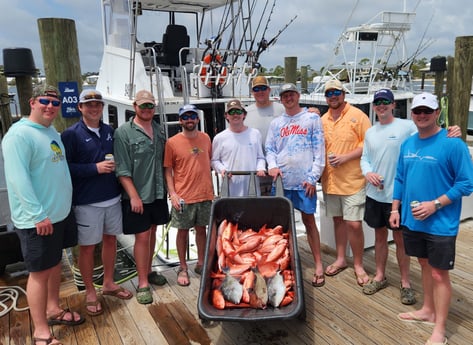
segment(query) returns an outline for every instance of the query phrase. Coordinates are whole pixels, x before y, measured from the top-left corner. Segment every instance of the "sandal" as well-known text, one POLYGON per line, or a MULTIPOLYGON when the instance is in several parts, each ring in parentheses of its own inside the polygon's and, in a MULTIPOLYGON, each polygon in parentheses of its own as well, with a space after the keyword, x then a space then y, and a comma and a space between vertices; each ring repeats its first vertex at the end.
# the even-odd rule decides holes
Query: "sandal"
POLYGON ((370 280, 372 281, 364 285, 362 290, 364 294, 368 295, 372 295, 379 291, 379 290, 383 289, 387 287, 388 283, 386 278, 385 277, 382 281, 370 280))
POLYGON ((195 273, 199 275, 201 275, 202 274, 203 266, 198 264, 196 264, 194 270, 195 273))
POLYGON ((187 269, 182 268, 180 267, 177 272, 177 284, 181 286, 186 286, 190 285, 190 282, 187 269), (183 283, 179 281, 179 278, 183 278, 187 279, 187 282, 183 283))
POLYGON ((139 288, 138 287, 137 292, 136 296, 137 300, 140 304, 149 304, 153 302, 153 298, 150 287, 148 285, 147 287, 139 288))
POLYGON ((317 287, 321 287, 325 285, 325 276, 324 274, 320 275, 314 274, 314 280, 312 282, 312 286, 317 287))
POLYGON ((97 300, 93 301, 89 301, 85 303, 85 308, 88 315, 93 316, 97 316, 103 314, 104 311, 102 307, 100 302, 97 300), (89 307, 95 307, 95 311, 90 310, 89 307), (100 305, 100 310, 99 308, 100 305))
POLYGON ((45 338, 33 337, 33 340, 32 345, 36 345, 39 342, 45 343, 47 345, 51 344, 52 345, 63 345, 63 343, 59 342, 60 341, 56 342, 52 342, 58 339, 53 336, 48 337, 50 338, 45 338))
POLYGON ((82 316, 77 320, 74 319, 74 312, 69 310, 68 308, 67 308, 56 314, 49 317, 47 321, 49 326, 57 325, 61 325, 74 326, 82 324, 86 320, 82 316), (68 313, 70 313, 72 317, 71 320, 68 320, 63 317, 68 313))
POLYGON ((133 294, 129 291, 125 289, 122 287, 118 287, 117 289, 108 291, 102 290, 102 295, 110 296, 121 299, 126 300, 131 299, 133 296, 133 294))

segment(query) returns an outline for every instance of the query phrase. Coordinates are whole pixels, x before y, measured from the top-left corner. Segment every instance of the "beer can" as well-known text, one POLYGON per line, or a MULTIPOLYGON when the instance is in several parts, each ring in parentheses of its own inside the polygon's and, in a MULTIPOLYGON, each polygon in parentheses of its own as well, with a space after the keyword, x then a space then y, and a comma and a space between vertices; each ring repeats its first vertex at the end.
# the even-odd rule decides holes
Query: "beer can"
POLYGON ((421 203, 419 201, 415 200, 416 201, 412 201, 410 204, 411 209, 413 209, 419 206, 420 206, 421 203))
POLYGON ((383 176, 379 176, 380 182, 380 183, 377 188, 378 191, 380 191, 384 190, 384 178, 383 176))
POLYGON ((106 154, 105 156, 105 160, 108 161, 114 161, 114 157, 113 154, 106 154))
POLYGON ((185 203, 183 199, 180 199, 179 204, 180 204, 180 208, 179 213, 183 213, 184 211, 184 207, 185 203))

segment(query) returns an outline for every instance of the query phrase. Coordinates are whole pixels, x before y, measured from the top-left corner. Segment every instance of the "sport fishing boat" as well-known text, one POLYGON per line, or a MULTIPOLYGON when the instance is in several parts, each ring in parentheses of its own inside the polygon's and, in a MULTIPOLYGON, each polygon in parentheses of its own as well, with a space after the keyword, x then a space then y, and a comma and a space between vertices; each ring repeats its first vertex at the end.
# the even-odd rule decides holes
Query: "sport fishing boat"
POLYGON ((184 104, 193 103, 201 110, 201 126, 211 137, 226 126, 223 115, 225 103, 232 98, 238 98, 245 104, 251 103, 250 90, 251 79, 258 73, 260 55, 273 44, 284 29, 293 21, 295 17, 272 38, 267 38, 269 22, 275 6, 275 1, 258 2, 254 0, 190 0, 186 1, 158 0, 137 1, 129 0, 102 0, 102 10, 104 50, 96 87, 103 95, 107 106, 104 110, 104 121, 116 127, 126 121, 133 113, 132 101, 137 90, 144 89, 150 90, 158 101, 157 118, 165 127, 169 136, 177 131, 178 109, 184 104))
POLYGON ((365 24, 346 28, 340 36, 337 42, 330 60, 324 68, 322 74, 314 78, 313 83, 314 88, 311 93, 301 95, 301 104, 309 106, 315 105, 320 108, 323 113, 327 108, 324 93, 324 85, 327 80, 336 79, 342 82, 346 91, 346 100, 366 113, 374 124, 376 120, 371 104, 374 92, 382 88, 389 88, 393 91, 396 102, 395 116, 402 118, 409 118, 411 101, 414 96, 414 91, 411 79, 410 66, 417 54, 424 49, 427 43, 417 49, 416 54, 408 58, 405 57, 406 48, 405 35, 410 29, 416 14, 412 12, 391 12, 385 11, 379 13, 365 24))

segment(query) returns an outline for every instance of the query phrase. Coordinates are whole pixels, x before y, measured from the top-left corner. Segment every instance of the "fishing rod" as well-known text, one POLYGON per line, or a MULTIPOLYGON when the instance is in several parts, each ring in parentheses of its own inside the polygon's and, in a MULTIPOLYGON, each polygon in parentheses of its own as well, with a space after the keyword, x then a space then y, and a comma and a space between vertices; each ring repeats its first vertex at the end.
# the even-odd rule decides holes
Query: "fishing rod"
POLYGON ((269 0, 266 0, 265 5, 263 9, 262 14, 259 21, 256 29, 251 41, 250 46, 248 49, 246 61, 244 62, 248 63, 250 58, 251 55, 252 57, 252 52, 253 48, 256 38, 258 32, 260 28, 264 15, 265 12, 269 2, 269 0))
POLYGON ((255 61, 257 62, 262 52, 263 52, 269 47, 276 42, 277 39, 281 34, 297 17, 297 15, 295 15, 283 28, 279 30, 279 31, 272 39, 268 41, 264 39, 264 36, 259 44, 257 52, 255 57, 255 61))
MULTIPOLYGON (((233 65, 235 65, 240 55, 241 49, 244 41, 246 41, 246 34, 250 25, 252 15, 253 15, 256 5, 256 0, 253 0, 250 7, 246 21, 246 23, 244 23, 243 32, 241 36, 240 42, 236 51, 233 57, 232 64, 233 65)), ((244 20, 243 16, 242 18, 242 22, 244 20)), ((251 32, 251 27, 250 30, 251 32)))

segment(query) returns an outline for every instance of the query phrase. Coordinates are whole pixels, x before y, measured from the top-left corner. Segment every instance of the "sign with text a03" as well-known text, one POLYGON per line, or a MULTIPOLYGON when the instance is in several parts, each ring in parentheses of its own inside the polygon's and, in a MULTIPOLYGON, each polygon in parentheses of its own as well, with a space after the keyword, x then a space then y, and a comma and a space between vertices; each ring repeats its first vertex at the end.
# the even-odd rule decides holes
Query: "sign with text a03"
POLYGON ((58 82, 58 87, 62 98, 61 103, 62 116, 65 118, 70 118, 82 116, 77 107, 79 102, 79 97, 78 82, 58 82))

